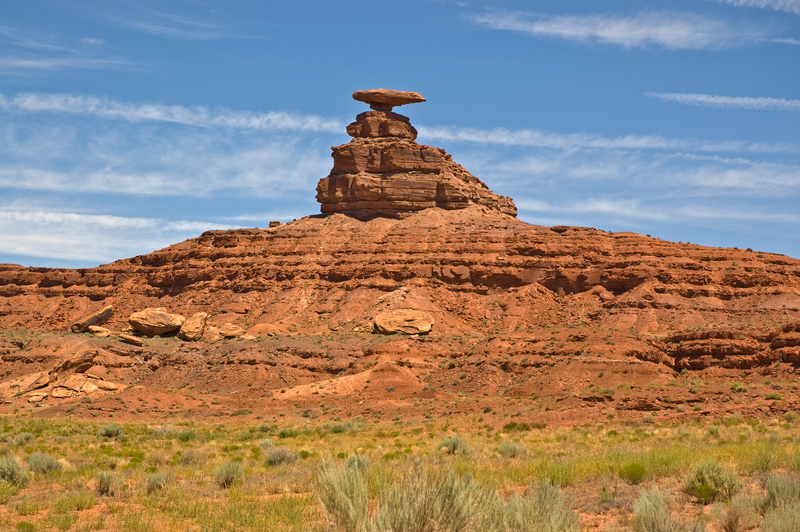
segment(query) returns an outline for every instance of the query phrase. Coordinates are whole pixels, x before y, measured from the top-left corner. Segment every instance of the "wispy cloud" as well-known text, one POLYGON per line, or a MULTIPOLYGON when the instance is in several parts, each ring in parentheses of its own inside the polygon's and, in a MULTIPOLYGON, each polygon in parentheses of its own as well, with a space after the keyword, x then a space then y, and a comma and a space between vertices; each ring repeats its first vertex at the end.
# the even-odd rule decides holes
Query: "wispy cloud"
POLYGON ((800 112, 800 100, 795 100, 766 97, 735 97, 715 95, 683 93, 647 92, 645 95, 680 104, 729 109, 800 112))
POLYGON ((800 40, 789 38, 775 38, 771 40, 774 42, 785 44, 796 45, 800 45, 800 40))
POLYGON ((131 63, 106 55, 101 56, 98 52, 104 42, 99 39, 86 38, 79 41, 66 41, 56 35, 36 32, 0 25, 0 46, 0 61, 0 74, 17 74, 29 71, 59 71, 69 69, 102 69, 130 67, 131 63))
POLYGON ((795 14, 800 15, 800 0, 717 0, 731 5, 745 7, 754 7, 764 9, 771 9, 795 14))
POLYGON ((723 49, 754 41, 762 36, 760 30, 737 28, 724 21, 687 13, 657 12, 644 11, 633 15, 549 15, 516 11, 490 10, 484 13, 472 15, 472 20, 493 29, 513 31, 541 38, 556 38, 586 43, 610 44, 627 48, 644 48, 657 47, 676 50, 685 49, 723 49))
POLYGON ((10 73, 22 71, 38 70, 41 71, 57 71, 71 69, 99 69, 118 68, 130 66, 130 63, 124 61, 109 59, 101 59, 85 57, 0 57, 0 72, 10 73))
POLYGON ((203 231, 236 227, 231 225, 187 220, 168 221, 163 219, 134 217, 130 218, 109 215, 36 210, 21 210, 0 208, 0 230, 5 236, 0 242, 0 253, 32 257, 52 258, 70 261, 95 262, 109 262, 116 259, 150 251, 196 235, 203 231))
POLYGON ((768 143, 732 140, 718 141, 710 141, 698 139, 683 139, 649 135, 629 135, 614 137, 580 133, 570 134, 563 134, 531 129, 515 129, 497 128, 490 130, 456 127, 429 127, 419 126, 418 129, 422 138, 427 141, 432 140, 454 142, 464 142, 512 146, 526 146, 565 149, 652 149, 710 151, 744 151, 774 153, 780 152, 793 153, 800 153, 800 145, 780 143, 768 143))
POLYGON ((210 109, 202 106, 191 107, 157 104, 124 102, 108 98, 88 95, 44 94, 28 94, 18 95, 5 101, 5 108, 29 112, 49 112, 96 116, 102 118, 135 122, 166 122, 203 127, 216 127, 270 131, 280 131, 341 132, 344 126, 341 122, 312 115, 302 115, 284 112, 255 113, 221 108, 210 109))
POLYGON ((126 9, 121 10, 119 5, 108 5, 97 14, 112 22, 151 34, 169 38, 195 40, 232 39, 251 38, 239 29, 217 21, 210 21, 184 14, 177 14, 158 10, 134 4, 127 4, 126 9))

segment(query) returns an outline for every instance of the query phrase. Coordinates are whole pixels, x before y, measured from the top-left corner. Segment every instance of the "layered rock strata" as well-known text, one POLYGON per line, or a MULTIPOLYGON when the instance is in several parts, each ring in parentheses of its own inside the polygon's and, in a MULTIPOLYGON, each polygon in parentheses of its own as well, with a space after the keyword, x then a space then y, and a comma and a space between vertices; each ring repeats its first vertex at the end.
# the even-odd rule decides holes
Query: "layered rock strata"
POLYGON ((416 143, 417 132, 407 117, 393 112, 392 107, 425 100, 418 94, 379 89, 371 91, 357 91, 352 97, 369 104, 373 110, 359 114, 356 120, 346 128, 353 140, 347 144, 331 148, 334 165, 329 176, 321 179, 317 186, 317 197, 323 213, 341 212, 360 219, 383 217, 402 218, 415 211, 437 207, 449 210, 460 209, 476 204, 507 215, 516 216, 517 210, 511 198, 495 194, 484 183, 458 164, 442 149, 416 143))

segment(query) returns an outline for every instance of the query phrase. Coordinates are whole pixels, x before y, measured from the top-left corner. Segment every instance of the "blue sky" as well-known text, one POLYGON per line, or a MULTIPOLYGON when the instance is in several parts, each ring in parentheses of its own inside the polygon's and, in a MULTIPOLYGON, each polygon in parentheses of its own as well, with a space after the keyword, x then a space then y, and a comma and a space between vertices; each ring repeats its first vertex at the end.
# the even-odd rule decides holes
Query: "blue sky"
POLYGON ((800 0, 584 1, 497 1, 490 3, 435 1, 76 1, 11 0, 0 5, 0 261, 39 266, 86 267, 155 250, 213 228, 256 227, 320 212, 314 197, 316 181, 331 170, 330 146, 349 142, 343 127, 367 106, 351 99, 352 91, 380 87, 421 92, 429 101, 400 109, 420 131, 419 142, 442 147, 495 191, 515 198, 520 219, 536 224, 590 226, 613 231, 634 231, 676 241, 762 250, 800 256, 800 0))

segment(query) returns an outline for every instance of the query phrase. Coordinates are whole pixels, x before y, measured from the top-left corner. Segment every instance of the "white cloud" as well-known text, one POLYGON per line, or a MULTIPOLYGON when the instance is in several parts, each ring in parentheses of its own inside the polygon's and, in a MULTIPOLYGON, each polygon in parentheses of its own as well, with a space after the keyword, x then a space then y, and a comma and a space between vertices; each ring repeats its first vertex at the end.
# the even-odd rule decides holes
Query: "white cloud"
POLYGON ((470 17, 476 22, 493 29, 513 31, 543 38, 558 38, 580 42, 616 45, 626 48, 640 48, 659 47, 669 49, 724 49, 758 39, 762 32, 737 28, 723 21, 686 13, 656 12, 646 11, 631 15, 549 15, 511 11, 492 10, 470 17))
POLYGON ((174 105, 131 103, 98 96, 37 93, 27 93, 18 95, 6 103, 7 107, 27 112, 52 112, 96 116, 102 118, 135 122, 168 122, 201 127, 218 127, 266 131, 285 130, 340 133, 344 127, 339 121, 324 118, 314 115, 302 115, 284 112, 255 113, 224 108, 210 109, 202 106, 190 107, 174 105))
POLYGON ((766 97, 735 97, 716 95, 681 93, 647 92, 645 95, 680 104, 730 109, 781 111, 800 112, 800 100, 795 100, 766 97))
POLYGON ((774 153, 779 152, 800 153, 800 145, 729 140, 725 141, 709 141, 697 139, 680 139, 649 135, 629 135, 613 137, 582 133, 564 134, 531 129, 510 130, 505 128, 497 128, 490 130, 454 127, 430 127, 418 126, 417 128, 423 140, 430 141, 466 142, 510 146, 525 146, 551 148, 567 150, 576 149, 644 149, 709 151, 745 151, 774 153))
POLYGON ((8 73, 31 70, 55 71, 69 69, 93 69, 116 68, 128 66, 127 62, 118 60, 81 57, 10 57, 0 57, 0 73, 8 73))
POLYGON ((103 46, 105 43, 104 39, 92 38, 87 37, 80 40, 81 44, 88 46, 103 46))
POLYGON ((775 38, 771 40, 774 42, 785 44, 796 45, 800 45, 800 40, 789 38, 775 38))
POLYGON ((109 262, 117 259, 151 251, 194 236, 205 230, 231 228, 231 225, 194 221, 170 221, 152 218, 128 218, 115 216, 39 210, 20 210, 0 208, 0 231, 4 236, 0 241, 0 253, 69 261, 93 262, 109 262))
POLYGON ((771 9, 800 15, 800 0, 717 0, 731 5, 745 7, 754 7, 764 9, 771 9))

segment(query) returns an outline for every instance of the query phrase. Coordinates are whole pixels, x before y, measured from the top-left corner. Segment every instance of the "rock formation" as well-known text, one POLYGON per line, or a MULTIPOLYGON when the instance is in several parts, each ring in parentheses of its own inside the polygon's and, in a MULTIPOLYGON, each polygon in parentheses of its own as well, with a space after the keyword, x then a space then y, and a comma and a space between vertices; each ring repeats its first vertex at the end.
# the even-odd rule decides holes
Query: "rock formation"
POLYGON ((436 207, 449 210, 462 209, 473 204, 482 205, 500 213, 516 216, 517 210, 511 198, 495 194, 484 183, 458 164, 442 149, 415 143, 417 132, 406 117, 391 111, 394 106, 425 101, 418 93, 377 89, 355 92, 352 98, 369 104, 372 110, 359 114, 355 122, 347 126, 347 133, 355 138, 347 144, 331 148, 334 165, 329 176, 321 179, 317 186, 317 197, 323 213, 342 212, 357 218, 366 219, 377 217, 404 217, 415 211, 436 207))

